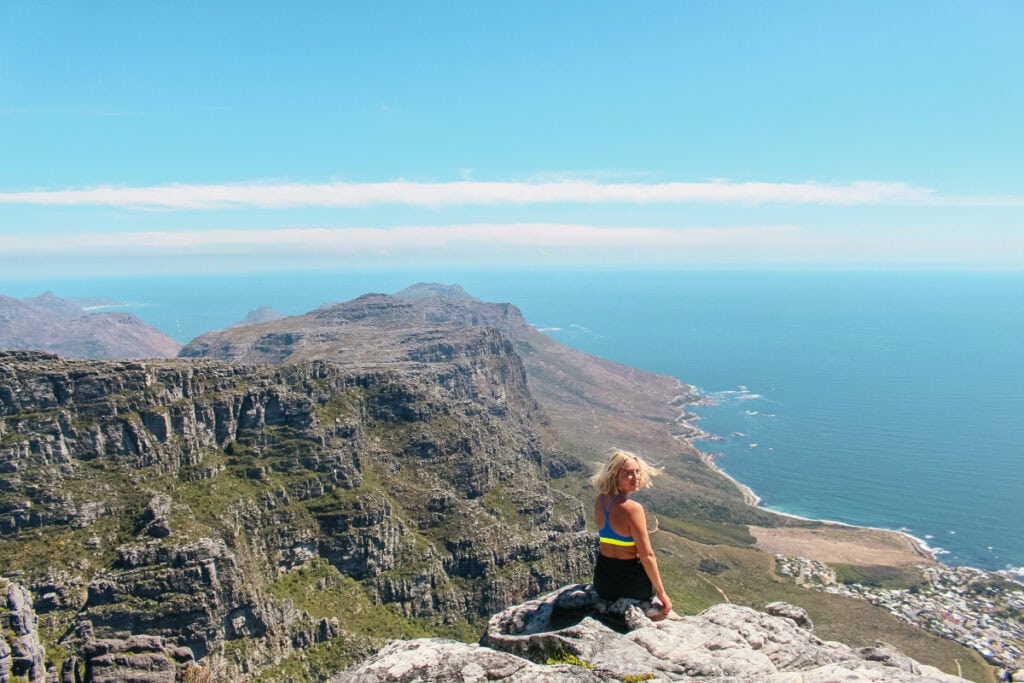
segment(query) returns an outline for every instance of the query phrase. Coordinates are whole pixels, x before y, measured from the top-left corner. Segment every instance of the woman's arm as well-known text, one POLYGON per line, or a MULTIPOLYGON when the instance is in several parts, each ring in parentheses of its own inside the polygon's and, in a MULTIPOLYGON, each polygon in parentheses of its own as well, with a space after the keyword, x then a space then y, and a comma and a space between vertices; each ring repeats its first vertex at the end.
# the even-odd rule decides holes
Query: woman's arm
POLYGON ((636 544, 639 559, 655 590, 657 599, 662 603, 664 614, 672 610, 672 604, 665 590, 660 574, 656 557, 652 546, 647 528, 644 507, 635 501, 629 501, 621 506, 629 521, 631 534, 636 544))

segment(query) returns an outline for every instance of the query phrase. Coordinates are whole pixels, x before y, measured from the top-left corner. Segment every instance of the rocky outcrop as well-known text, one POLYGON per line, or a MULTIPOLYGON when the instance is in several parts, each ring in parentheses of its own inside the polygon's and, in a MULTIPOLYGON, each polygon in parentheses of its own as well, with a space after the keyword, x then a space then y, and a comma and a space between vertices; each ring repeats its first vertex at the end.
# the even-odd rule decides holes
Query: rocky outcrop
POLYGON ((90 313, 75 304, 47 292, 39 297, 18 299, 0 295, 0 349, 37 350, 53 352, 66 357, 113 360, 122 359, 174 357, 181 348, 181 344, 149 325, 133 314, 121 312, 90 313))
MULTIPOLYGON (((225 679, 255 672, 342 634, 354 652, 366 652, 375 642, 294 606, 290 577, 306 566, 326 567, 353 583, 361 599, 392 606, 397 614, 440 624, 482 617, 590 571, 594 549, 579 502, 547 486, 546 479, 563 474, 573 461, 543 446, 537 430, 543 419, 530 395, 523 366, 508 340, 493 329, 479 328, 452 335, 419 330, 402 338, 403 355, 393 362, 354 366, 319 360, 276 366, 243 366, 203 360, 124 362, 75 361, 33 352, 0 352, 0 538, 22 541, 21 566, 29 570, 39 612, 62 626, 60 647, 86 661, 87 643, 146 635, 186 648, 225 679)), ((139 667, 160 676, 162 659, 150 652, 139 667)))
POLYGON ((165 645, 163 638, 151 636, 133 636, 126 639, 107 639, 89 641, 84 648, 84 683, 173 683, 179 679, 179 671, 184 671, 194 660, 189 649, 165 645))
POLYGON ((283 314, 268 306, 261 306, 256 309, 249 311, 244 319, 234 325, 235 327, 268 322, 281 319, 285 317, 283 314))
POLYGON ((39 683, 46 679, 44 660, 45 653, 39 637, 37 616, 32 608, 32 595, 24 586, 0 578, 0 683, 5 683, 12 679, 39 683))
POLYGON ((644 604, 624 599, 610 605, 599 599, 588 585, 573 585, 492 616, 480 647, 436 639, 394 642, 371 658, 334 679, 335 683, 471 680, 506 681, 550 680, 563 681, 688 680, 826 683, 830 681, 951 682, 964 680, 920 664, 883 643, 857 650, 837 642, 824 641, 814 635, 802 608, 777 602, 772 611, 788 616, 778 616, 731 604, 719 604, 695 616, 652 621, 645 615, 644 604))

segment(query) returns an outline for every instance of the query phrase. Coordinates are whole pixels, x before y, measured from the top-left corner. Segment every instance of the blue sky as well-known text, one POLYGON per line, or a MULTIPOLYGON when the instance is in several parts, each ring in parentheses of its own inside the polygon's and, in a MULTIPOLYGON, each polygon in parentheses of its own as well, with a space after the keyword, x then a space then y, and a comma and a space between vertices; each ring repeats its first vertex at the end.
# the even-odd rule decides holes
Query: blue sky
POLYGON ((217 271, 405 265, 563 265, 689 267, 859 267, 1024 268, 1024 2, 794 2, 504 3, 10 2, 0 6, 0 279, 76 274, 217 271))

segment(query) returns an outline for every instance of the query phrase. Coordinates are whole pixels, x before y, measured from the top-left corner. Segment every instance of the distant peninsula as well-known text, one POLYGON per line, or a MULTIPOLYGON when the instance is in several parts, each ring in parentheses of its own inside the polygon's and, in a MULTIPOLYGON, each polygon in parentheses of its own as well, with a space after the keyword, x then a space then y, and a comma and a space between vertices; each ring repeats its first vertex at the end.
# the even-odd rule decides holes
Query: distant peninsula
POLYGON ((21 299, 0 295, 0 349, 47 351, 71 358, 114 360, 134 358, 167 358, 176 356, 182 345, 169 336, 149 325, 133 314, 124 312, 91 312, 86 309, 94 306, 107 307, 111 305, 108 301, 95 299, 78 300, 62 299, 49 291, 39 296, 21 299))

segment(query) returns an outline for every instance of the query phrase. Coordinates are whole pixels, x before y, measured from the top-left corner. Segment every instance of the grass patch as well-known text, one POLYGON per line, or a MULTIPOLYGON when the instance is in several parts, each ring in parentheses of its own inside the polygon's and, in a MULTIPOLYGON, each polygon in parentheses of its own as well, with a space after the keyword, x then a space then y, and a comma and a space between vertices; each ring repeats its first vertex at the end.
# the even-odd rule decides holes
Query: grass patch
POLYGON ((332 425, 338 420, 344 422, 349 419, 354 418, 360 419, 365 406, 366 396, 366 390, 358 387, 354 387, 331 393, 328 401, 315 407, 315 413, 316 421, 322 425, 332 425))
MULTIPOLYGON (((316 558, 305 565, 279 577, 268 588, 268 592, 277 599, 291 601, 297 608, 305 611, 314 619, 339 617, 343 631, 336 639, 309 647, 261 673, 256 680, 264 682, 322 680, 359 660, 391 639, 411 639, 436 636, 451 638, 466 642, 475 642, 479 637, 480 629, 465 620, 442 626, 431 624, 427 619, 401 616, 393 606, 374 604, 360 583, 340 572, 324 558, 316 558)), ((240 649, 242 645, 234 645, 233 649, 240 649)))
POLYGON ((483 507, 500 519, 512 524, 518 523, 520 517, 514 501, 514 493, 510 491, 503 484, 497 484, 484 494, 481 498, 481 502, 483 507))
POLYGON ((756 540, 749 532, 745 525, 732 525, 700 520, 683 520, 665 515, 657 515, 660 528, 673 534, 707 545, 729 545, 741 547, 753 546, 756 540))
POLYGON ((394 638, 410 639, 431 636, 433 632, 422 625, 398 614, 390 606, 374 604, 366 594, 360 583, 345 575, 323 558, 316 558, 305 565, 279 577, 268 587, 268 591, 277 598, 290 600, 297 608, 305 611, 316 619, 344 616, 344 628, 348 631, 361 634, 375 640, 394 638))
POLYGON ((210 526, 216 526, 230 506, 241 501, 251 500, 267 489, 266 485, 236 474, 229 469, 222 471, 210 478, 180 483, 174 491, 176 502, 184 503, 190 508, 197 522, 210 526))
POLYGON ((846 584, 858 584, 875 588, 925 590, 930 587, 926 578, 920 571, 913 567, 880 566, 874 565, 865 566, 836 563, 828 565, 836 572, 837 581, 846 584))

